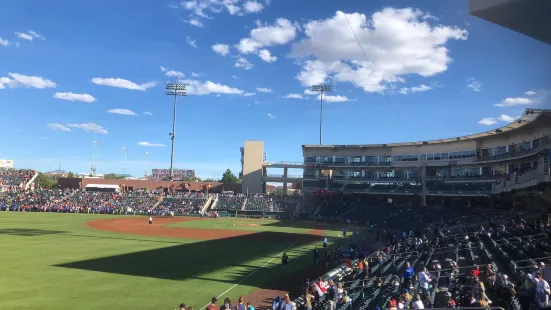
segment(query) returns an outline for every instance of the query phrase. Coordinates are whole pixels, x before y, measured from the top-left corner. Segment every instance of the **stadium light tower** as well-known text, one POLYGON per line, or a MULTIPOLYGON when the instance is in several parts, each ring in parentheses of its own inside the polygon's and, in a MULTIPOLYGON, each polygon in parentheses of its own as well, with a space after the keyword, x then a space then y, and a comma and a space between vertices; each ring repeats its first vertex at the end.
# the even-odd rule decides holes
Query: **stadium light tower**
POLYGON ((99 140, 94 140, 92 141, 93 145, 92 164, 91 169, 92 175, 95 176, 96 174, 97 166, 95 163, 96 157, 100 156, 99 155, 99 140))
POLYGON ((127 149, 126 146, 123 146, 121 149, 122 153, 121 156, 122 154, 121 163, 121 174, 124 174, 125 170, 124 164, 126 159, 126 153, 127 149))
POLYGON ((320 92, 320 117, 319 124, 320 122, 319 129, 319 145, 322 145, 322 130, 323 110, 323 98, 324 92, 332 92, 333 90, 333 86, 328 84, 319 84, 317 85, 313 85, 311 89, 312 91, 316 92, 320 92))
POLYGON ((147 167, 148 159, 150 155, 150 152, 145 152, 146 161, 146 165, 144 169, 144 176, 146 179, 147 175, 147 167))
POLYGON ((173 169, 174 151, 175 135, 176 113, 176 105, 178 96, 187 96, 186 89, 186 85, 181 83, 166 83, 165 91, 165 95, 175 96, 174 97, 173 117, 172 132, 168 134, 171 136, 171 150, 170 173, 170 180, 173 181, 173 169))

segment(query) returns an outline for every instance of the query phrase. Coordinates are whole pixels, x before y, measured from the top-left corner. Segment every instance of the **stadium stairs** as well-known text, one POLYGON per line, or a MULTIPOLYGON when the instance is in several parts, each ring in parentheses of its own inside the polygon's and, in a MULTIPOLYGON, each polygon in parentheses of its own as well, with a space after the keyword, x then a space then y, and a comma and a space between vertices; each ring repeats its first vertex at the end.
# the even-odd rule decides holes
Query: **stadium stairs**
POLYGON ((213 204, 215 199, 213 197, 215 196, 211 195, 209 197, 203 206, 201 207, 200 212, 201 212, 203 213, 208 211, 210 205, 213 204))
POLYGON ((31 184, 35 181, 38 176, 38 172, 35 172, 35 175, 25 184, 24 189, 27 190, 30 188, 31 184))
POLYGON ((151 208, 151 210, 154 210, 155 209, 164 201, 165 197, 163 196, 162 195, 161 199, 156 202, 151 208))
POLYGON ((241 208, 242 211, 245 211, 246 209, 246 205, 248 198, 246 197, 241 208))
POLYGON ((217 195, 212 201, 212 202, 209 207, 207 204, 207 208, 204 210, 207 211, 216 209, 217 203, 218 205, 219 198, 217 195))
POLYGON ((311 215, 311 217, 314 217, 318 215, 321 210, 321 204, 319 204, 314 210, 311 215))

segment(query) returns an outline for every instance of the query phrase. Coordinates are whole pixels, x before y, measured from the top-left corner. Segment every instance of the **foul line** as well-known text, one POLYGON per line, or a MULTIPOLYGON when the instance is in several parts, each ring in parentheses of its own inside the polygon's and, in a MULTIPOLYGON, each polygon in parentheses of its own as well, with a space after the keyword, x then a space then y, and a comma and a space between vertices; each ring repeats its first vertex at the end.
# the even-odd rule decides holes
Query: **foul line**
MULTIPOLYGON (((253 275, 272 261, 277 258, 284 252, 286 251, 293 246, 294 246, 295 242, 288 247, 276 255, 266 262, 261 266, 249 274, 238 282, 222 293, 218 296, 216 298, 218 299, 229 292, 230 291, 234 288, 253 275)), ((208 304, 201 308, 201 310, 205 309, 212 303, 208 303, 208 304)))

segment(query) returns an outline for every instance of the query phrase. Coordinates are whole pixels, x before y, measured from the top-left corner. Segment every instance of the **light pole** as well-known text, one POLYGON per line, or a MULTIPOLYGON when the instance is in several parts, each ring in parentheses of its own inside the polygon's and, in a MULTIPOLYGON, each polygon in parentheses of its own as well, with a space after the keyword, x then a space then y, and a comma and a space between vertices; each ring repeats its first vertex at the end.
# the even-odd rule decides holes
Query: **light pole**
POLYGON ((125 170, 124 164, 126 159, 126 153, 127 149, 126 146, 124 146, 120 149, 122 150, 121 170, 121 174, 124 174, 125 170))
POLYGON ((323 110, 323 96, 324 92, 332 92, 333 90, 333 86, 328 84, 321 84, 317 85, 313 85, 311 89, 312 91, 316 92, 320 92, 320 117, 319 124, 320 122, 319 129, 319 145, 322 145, 322 130, 323 110))
POLYGON ((144 177, 147 178, 147 164, 150 153, 151 152, 145 152, 146 160, 146 167, 144 169, 144 177))
POLYGON ((172 132, 168 134, 171 136, 171 150, 170 173, 170 180, 173 181, 173 169, 174 151, 175 135, 176 113, 176 104, 178 96, 187 96, 186 89, 186 85, 179 83, 166 83, 165 94, 166 95, 174 96, 173 120, 172 132))

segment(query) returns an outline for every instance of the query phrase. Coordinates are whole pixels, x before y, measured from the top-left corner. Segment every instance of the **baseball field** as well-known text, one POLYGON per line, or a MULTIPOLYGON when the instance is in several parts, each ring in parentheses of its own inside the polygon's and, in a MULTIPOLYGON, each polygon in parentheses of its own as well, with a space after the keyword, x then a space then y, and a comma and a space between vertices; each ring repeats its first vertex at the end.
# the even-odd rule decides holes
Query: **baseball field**
MULTIPOLYGON (((256 306, 268 302, 283 291, 301 286, 305 275, 317 276, 324 273, 324 267, 312 267, 312 249, 320 246, 325 235, 332 242, 340 242, 341 226, 316 225, 310 222, 225 218, 221 219, 175 218, 154 218, 152 226, 148 224, 146 217, 132 217, 101 215, 16 212, 0 212, 0 309, 174 309, 181 303, 200 309, 207 305, 212 297, 235 299, 242 295, 256 306), (285 250, 290 258, 288 268, 281 267, 281 255, 285 250)), ((324 253, 320 250, 320 260, 324 253)))

